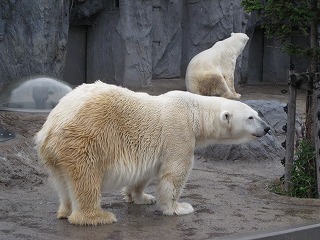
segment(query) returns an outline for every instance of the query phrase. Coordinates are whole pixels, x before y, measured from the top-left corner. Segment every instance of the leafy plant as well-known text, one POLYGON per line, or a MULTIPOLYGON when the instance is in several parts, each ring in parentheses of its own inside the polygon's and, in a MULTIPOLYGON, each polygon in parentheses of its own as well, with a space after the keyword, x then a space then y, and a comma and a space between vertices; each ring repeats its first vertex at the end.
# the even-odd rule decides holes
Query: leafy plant
POLYGON ((286 195, 294 197, 303 198, 317 198, 317 185, 316 178, 317 180, 316 172, 316 168, 314 164, 315 152, 310 143, 306 140, 302 139, 299 144, 293 164, 293 169, 291 173, 291 183, 289 191, 287 194, 284 190, 284 179, 277 180, 272 182, 269 186, 269 190, 277 194, 286 195))
POLYGON ((295 162, 294 160, 293 165, 293 169, 291 175, 291 187, 290 192, 291 196, 299 197, 304 198, 317 198, 317 184, 316 180, 317 178, 316 174, 315 159, 315 152, 313 148, 310 143, 306 140, 301 140, 301 141, 297 150, 295 162))
POLYGON ((313 46, 307 47, 301 46, 288 42, 291 37, 302 36, 309 37, 311 24, 318 21, 319 17, 319 10, 316 4, 312 5, 310 0, 269 0, 265 1, 257 0, 242 0, 241 4, 242 4, 247 12, 256 12, 261 19, 261 26, 265 31, 266 35, 269 37, 274 37, 280 40, 283 44, 285 52, 289 53, 291 55, 300 55, 315 56, 319 55, 320 51, 319 46, 313 46))

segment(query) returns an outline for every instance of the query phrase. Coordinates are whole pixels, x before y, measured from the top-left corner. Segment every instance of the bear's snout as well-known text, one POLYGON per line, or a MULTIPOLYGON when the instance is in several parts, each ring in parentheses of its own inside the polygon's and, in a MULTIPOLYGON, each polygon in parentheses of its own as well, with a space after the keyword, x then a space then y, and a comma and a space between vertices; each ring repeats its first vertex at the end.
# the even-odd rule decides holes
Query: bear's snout
POLYGON ((268 133, 270 131, 270 127, 264 120, 260 119, 262 127, 264 131, 264 135, 268 133))
POLYGON ((255 136, 260 137, 261 137, 265 135, 270 131, 270 127, 269 126, 264 120, 260 119, 260 124, 261 128, 260 133, 255 136))
POLYGON ((269 132, 270 128, 270 126, 269 128, 268 126, 264 128, 265 135, 266 134, 269 132))

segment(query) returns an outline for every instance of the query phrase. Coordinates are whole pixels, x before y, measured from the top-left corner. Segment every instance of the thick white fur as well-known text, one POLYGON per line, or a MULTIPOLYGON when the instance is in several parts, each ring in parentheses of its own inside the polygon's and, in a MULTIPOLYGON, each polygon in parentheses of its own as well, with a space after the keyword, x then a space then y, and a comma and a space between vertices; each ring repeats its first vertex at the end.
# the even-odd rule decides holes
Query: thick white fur
POLYGON ((64 97, 49 115, 41 130, 37 133, 35 140, 38 154, 49 171, 60 198, 60 205, 57 214, 58 218, 68 218, 72 224, 91 225, 110 223, 117 221, 114 215, 101 209, 100 202, 100 195, 103 189, 116 189, 124 187, 123 191, 126 201, 138 204, 149 204, 154 203, 156 199, 159 208, 166 215, 192 213, 193 209, 190 204, 178 202, 181 191, 193 166, 194 152, 195 148, 217 143, 229 144, 246 142, 263 136, 267 127, 252 108, 240 102, 217 97, 207 97, 186 92, 174 91, 158 96, 153 96, 143 93, 136 93, 124 88, 106 84, 99 81, 93 84, 83 84, 64 97), (157 194, 156 198, 143 192, 152 179, 157 180, 157 194))
POLYGON ((185 79, 187 90, 193 93, 210 96, 220 96, 232 99, 238 99, 242 96, 235 92, 234 83, 234 75, 236 60, 243 50, 249 38, 245 33, 232 33, 230 37, 221 41, 216 42, 211 48, 201 52, 192 58, 187 68, 185 79))

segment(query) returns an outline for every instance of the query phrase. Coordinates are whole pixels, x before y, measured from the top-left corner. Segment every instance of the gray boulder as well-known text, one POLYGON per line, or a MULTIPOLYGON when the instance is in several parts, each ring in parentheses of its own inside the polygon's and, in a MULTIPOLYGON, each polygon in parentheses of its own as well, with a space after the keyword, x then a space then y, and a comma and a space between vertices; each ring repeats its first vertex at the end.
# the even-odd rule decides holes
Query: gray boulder
POLYGON ((284 158, 285 154, 285 150, 280 144, 275 137, 273 133, 271 133, 255 141, 246 144, 234 145, 216 145, 210 146, 204 149, 197 152, 197 154, 202 155, 205 159, 235 161, 239 160, 244 161, 272 161, 275 159, 280 159, 284 158))

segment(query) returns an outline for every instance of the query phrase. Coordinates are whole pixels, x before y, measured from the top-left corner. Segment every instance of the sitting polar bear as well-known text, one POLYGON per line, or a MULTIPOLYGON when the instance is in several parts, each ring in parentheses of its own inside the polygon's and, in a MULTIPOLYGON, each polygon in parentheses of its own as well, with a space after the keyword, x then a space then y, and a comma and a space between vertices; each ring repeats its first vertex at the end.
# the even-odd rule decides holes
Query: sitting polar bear
POLYGON ((185 78, 187 90, 190 92, 202 95, 211 96, 220 96, 232 99, 240 99, 241 95, 235 92, 234 83, 234 75, 236 60, 243 50, 249 38, 245 33, 232 33, 230 37, 222 41, 219 41, 210 48, 194 56, 188 65, 185 78))
POLYGON ((217 143, 229 144, 242 143, 264 136, 270 129, 252 108, 245 104, 237 101, 216 97, 201 96, 187 92, 174 91, 158 96, 151 96, 145 93, 136 93, 127 89, 103 83, 99 81, 93 84, 83 84, 62 98, 56 107, 52 110, 42 128, 35 137, 37 151, 44 164, 48 169, 60 198, 60 204, 57 214, 57 218, 67 218, 71 224, 90 225, 105 224, 118 221, 112 213, 102 210, 100 203, 100 194, 103 189, 115 189, 125 187, 123 191, 126 201, 138 204, 152 204, 157 199, 158 208, 166 215, 179 215, 193 213, 193 207, 188 203, 177 202, 193 165, 195 148, 217 143), (152 179, 157 179, 157 198, 145 193, 144 190, 152 179))

